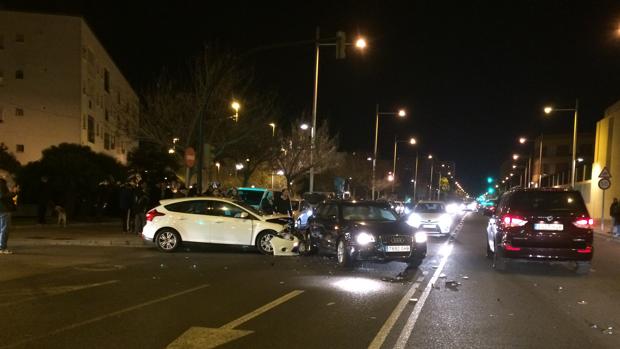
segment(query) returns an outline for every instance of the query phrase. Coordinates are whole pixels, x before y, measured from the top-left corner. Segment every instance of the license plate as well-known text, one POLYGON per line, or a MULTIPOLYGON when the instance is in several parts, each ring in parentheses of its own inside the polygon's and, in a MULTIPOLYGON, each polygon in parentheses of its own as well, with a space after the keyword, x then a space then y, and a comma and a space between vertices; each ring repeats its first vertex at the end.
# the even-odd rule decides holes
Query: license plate
POLYGON ((562 231, 563 229, 563 224, 552 224, 542 223, 538 223, 534 225, 534 229, 536 230, 553 231, 562 231))
POLYGON ((436 225, 432 224, 423 224, 423 228, 432 228, 432 229, 436 228, 436 225))
POLYGON ((410 252, 411 248, 411 246, 407 245, 397 245, 395 246, 386 246, 386 252, 410 252))

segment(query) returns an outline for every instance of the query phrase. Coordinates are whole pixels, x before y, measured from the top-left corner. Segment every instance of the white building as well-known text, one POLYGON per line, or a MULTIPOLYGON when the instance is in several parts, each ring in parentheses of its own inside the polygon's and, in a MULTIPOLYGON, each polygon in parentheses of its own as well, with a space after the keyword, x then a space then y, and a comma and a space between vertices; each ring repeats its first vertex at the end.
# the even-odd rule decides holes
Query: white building
POLYGON ((93 151, 105 153, 125 164, 127 151, 138 145, 137 141, 130 136, 138 125, 139 101, 136 94, 82 17, 6 11, 0 11, 0 143, 4 143, 22 164, 40 159, 42 150, 61 143, 75 143, 89 146, 93 151))

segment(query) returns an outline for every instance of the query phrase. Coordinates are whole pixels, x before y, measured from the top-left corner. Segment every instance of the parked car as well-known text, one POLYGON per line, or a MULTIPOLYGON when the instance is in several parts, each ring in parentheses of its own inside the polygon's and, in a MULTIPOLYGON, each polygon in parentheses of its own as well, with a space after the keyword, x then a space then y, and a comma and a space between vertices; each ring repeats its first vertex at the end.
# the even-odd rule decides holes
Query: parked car
POLYGON ((594 252, 592 222, 580 192, 574 190, 554 189, 517 189, 506 193, 501 197, 497 210, 489 220, 487 231, 487 256, 493 257, 493 266, 497 269, 505 269, 508 261, 514 259, 521 259, 545 261, 569 261, 576 262, 576 272, 581 273, 588 273, 594 252))
POLYGON ((426 255, 426 234, 422 232, 417 232, 402 219, 386 204, 370 201, 328 201, 319 205, 314 214, 310 219, 308 235, 305 240, 310 242, 310 251, 324 251, 336 253, 338 264, 344 267, 349 267, 361 260, 375 260, 379 261, 400 260, 413 265, 418 265, 426 255))
POLYGON ((259 210, 260 208, 261 201, 265 198, 270 194, 270 190, 263 188, 241 187, 238 190, 238 194, 241 200, 245 203, 253 207, 254 209, 259 210))
POLYGON ((161 200, 160 205, 149 211, 146 215, 146 223, 142 235, 145 240, 154 242, 155 246, 162 252, 173 252, 183 243, 202 243, 236 245, 248 245, 255 246, 262 254, 273 254, 273 249, 270 243, 272 237, 283 232, 289 228, 287 217, 279 215, 264 215, 244 202, 212 197, 193 197, 187 198, 161 200))
POLYGON ((447 212, 446 205, 441 201, 420 201, 414 208, 407 221, 409 225, 421 231, 425 231, 429 235, 433 235, 446 236, 451 234, 454 226, 454 219, 453 215, 447 212))

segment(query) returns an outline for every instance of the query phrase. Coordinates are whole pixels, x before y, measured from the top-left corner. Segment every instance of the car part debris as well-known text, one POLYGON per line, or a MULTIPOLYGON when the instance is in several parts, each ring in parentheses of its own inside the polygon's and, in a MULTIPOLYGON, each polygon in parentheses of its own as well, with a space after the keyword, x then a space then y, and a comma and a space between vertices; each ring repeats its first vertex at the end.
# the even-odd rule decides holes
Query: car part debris
POLYGON ((296 250, 299 245, 300 241, 297 237, 292 234, 285 231, 277 235, 274 235, 270 242, 272 246, 274 256, 295 256, 299 254, 296 250))
POLYGON ((583 300, 578 302, 577 303, 577 304, 584 305, 588 304, 587 301, 583 300))

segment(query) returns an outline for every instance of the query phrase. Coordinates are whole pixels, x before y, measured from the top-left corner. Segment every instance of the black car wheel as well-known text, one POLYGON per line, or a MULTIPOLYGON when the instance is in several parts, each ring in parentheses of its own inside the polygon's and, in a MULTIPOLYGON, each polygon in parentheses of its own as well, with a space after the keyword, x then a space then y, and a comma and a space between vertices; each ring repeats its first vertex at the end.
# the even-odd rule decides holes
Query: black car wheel
POLYGON ((580 275, 586 275, 590 272, 591 266, 591 262, 589 261, 580 261, 576 262, 576 267, 575 272, 580 275))
POLYGON ((275 234, 275 232, 267 231, 263 232, 262 232, 257 236, 256 241, 256 247, 260 253, 267 255, 272 255, 273 253, 273 247, 271 243, 271 240, 275 234))
POLYGON ((181 237, 175 230, 166 228, 161 230, 156 234, 155 239, 155 243, 157 248, 162 252, 174 252, 178 248, 181 243, 181 237))
POLYGON ((349 268, 353 266, 353 261, 346 246, 344 239, 342 239, 338 241, 337 248, 337 257, 338 265, 345 268, 349 268))

